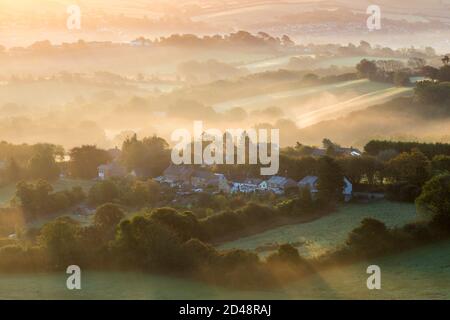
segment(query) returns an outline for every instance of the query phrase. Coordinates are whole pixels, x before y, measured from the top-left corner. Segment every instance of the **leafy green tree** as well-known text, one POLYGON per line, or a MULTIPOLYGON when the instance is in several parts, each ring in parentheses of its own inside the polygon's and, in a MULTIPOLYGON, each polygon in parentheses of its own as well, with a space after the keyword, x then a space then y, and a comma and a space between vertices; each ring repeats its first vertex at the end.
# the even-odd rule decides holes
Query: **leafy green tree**
POLYGON ((317 182, 318 196, 319 200, 326 202, 326 203, 333 202, 341 198, 344 186, 344 176, 341 168, 337 162, 332 158, 327 156, 319 159, 318 176, 318 184, 317 182))
POLYGON ((424 66, 422 69, 422 73, 424 76, 429 78, 433 80, 437 79, 439 71, 440 70, 431 66, 424 66))
POLYGON ((197 238, 202 239, 203 237, 202 231, 199 223, 196 217, 190 212, 179 213, 175 209, 169 208, 160 208, 153 210, 150 216, 152 220, 154 220, 161 224, 165 225, 176 233, 182 240, 186 241, 192 238, 197 238))
POLYGON ((352 184, 359 184, 363 178, 366 178, 370 184, 373 184, 375 176, 380 169, 382 165, 377 161, 375 157, 369 156, 363 156, 361 157, 347 157, 339 159, 338 162, 342 169, 345 176, 349 179, 352 184))
POLYGON ((105 180, 96 183, 89 191, 88 197, 88 201, 92 204, 97 204, 97 205, 115 201, 119 199, 120 194, 118 186, 111 180, 105 180))
POLYGON ((53 190, 53 187, 46 180, 40 180, 35 183, 29 183, 22 181, 17 184, 16 188, 15 199, 19 200, 19 205, 28 213, 35 215, 41 213, 43 213, 50 208, 50 194, 53 190))
POLYGON ((133 181, 130 187, 127 198, 125 201, 131 205, 135 206, 138 205, 142 205, 146 204, 150 205, 154 204, 159 200, 161 196, 160 192, 161 188, 159 184, 152 180, 144 181, 136 180, 138 181, 133 181))
POLYGON ((426 156, 421 152, 417 149, 413 149, 410 153, 404 152, 388 162, 386 165, 386 175, 392 178, 397 182, 405 182, 409 183, 413 185, 421 186, 429 179, 430 173, 430 163, 426 156))
POLYGON ((106 232, 110 232, 114 230, 121 220, 125 217, 125 213, 118 205, 111 203, 107 203, 97 208, 94 217, 94 225, 98 227, 106 232))
POLYGON ((85 195, 83 191, 80 187, 75 187, 70 190, 66 190, 52 193, 53 187, 46 180, 39 180, 39 181, 32 183, 22 181, 17 184, 15 196, 12 203, 22 207, 25 213, 26 214, 34 218, 38 216, 46 215, 66 209, 84 200, 85 199, 85 195))
POLYGON ((433 158, 431 162, 432 169, 434 173, 450 172, 450 156, 444 155, 438 155, 434 157, 433 158))
POLYGON ((409 74, 405 72, 398 71, 394 73, 393 81, 396 86, 406 86, 410 84, 409 75, 409 74))
POLYGON ((346 243, 349 248, 359 255, 371 257, 384 253, 392 244, 389 231, 384 223, 372 218, 366 218, 362 220, 360 225, 349 233, 346 243))
POLYGON ((336 157, 337 153, 335 147, 333 146, 328 146, 326 150, 326 155, 329 157, 336 157))
POLYGON ((155 177, 161 175, 164 169, 168 167, 170 163, 170 151, 168 143, 163 139, 156 136, 144 138, 143 140, 138 140, 136 135, 124 141, 122 148, 122 157, 125 164, 130 171, 134 170, 141 173, 145 177, 155 177))
POLYGON ((186 254, 186 259, 185 261, 188 268, 195 269, 203 269, 206 267, 213 268, 218 262, 219 258, 219 254, 217 250, 212 245, 206 244, 199 240, 194 238, 189 240, 182 245, 182 249, 186 254))
POLYGON ((309 188, 302 188, 299 190, 299 194, 298 205, 300 208, 302 210, 307 212, 313 209, 314 207, 314 202, 309 188))
POLYGON ((421 195, 417 198, 416 203, 417 207, 420 211, 430 213, 436 215, 444 215, 450 218, 450 176, 449 172, 444 174, 441 174, 434 177, 430 180, 423 186, 421 195))
POLYGON ((360 77, 371 79, 372 79, 376 76, 377 70, 377 66, 375 62, 364 59, 357 64, 356 68, 360 77))
MULTIPOLYGON (((287 176, 295 180, 299 180, 308 175, 316 175, 317 173, 318 161, 314 158, 310 156, 294 157, 296 156, 288 156, 280 153, 280 168, 279 172, 287 172, 287 176)), ((246 177, 246 174, 248 174, 248 171, 244 171, 243 177, 246 177)), ((259 174, 257 172, 255 175, 259 174)))
POLYGON ((28 166, 29 173, 31 178, 36 179, 54 180, 58 178, 60 170, 55 160, 55 156, 54 152, 50 147, 45 146, 39 148, 30 160, 28 166))
POLYGON ((79 248, 77 234, 79 230, 79 227, 77 223, 69 218, 57 218, 57 219, 43 226, 40 232, 38 239, 39 244, 46 250, 53 265, 57 269, 66 267, 72 264, 77 264, 77 258, 79 255, 80 246, 79 248))
POLYGON ((86 196, 86 195, 82 187, 78 186, 74 186, 70 192, 69 195, 70 199, 72 203, 77 203, 82 201, 85 200, 86 196))
POLYGON ((6 165, 5 171, 6 179, 9 183, 14 182, 16 182, 22 178, 24 174, 22 169, 14 158, 10 158, 6 165))
POLYGON ((240 249, 233 249, 231 250, 225 251, 221 253, 222 263, 222 267, 229 268, 234 267, 237 265, 242 265, 248 267, 254 265, 256 265, 259 261, 258 255, 254 252, 249 251, 240 249))
POLYGON ((47 207, 48 207, 48 213, 57 212, 65 209, 71 206, 70 192, 57 192, 48 196, 49 200, 47 207))
POLYGON ((388 150, 383 150, 379 152, 376 156, 376 159, 381 162, 385 163, 399 155, 399 152, 393 149, 386 149, 388 150))
MULTIPOLYGON (((406 152, 410 152, 414 149, 418 149, 430 159, 437 155, 450 154, 450 144, 440 143, 429 143, 411 142, 391 141, 371 140, 364 148, 365 152, 373 156, 378 156, 381 152, 389 150, 391 154, 395 151, 399 153, 406 152)), ((387 159, 381 159, 379 160, 384 161, 391 160, 392 156, 387 159)))
POLYGON ((93 145, 85 145, 71 149, 69 154, 70 156, 69 170, 72 176, 78 178, 87 179, 91 179, 97 177, 97 169, 99 165, 104 164, 110 161, 111 157, 106 150, 99 149, 93 145))
POLYGON ((123 220, 119 225, 118 231, 113 246, 114 250, 118 253, 120 258, 124 265, 137 267, 145 270, 168 271, 180 271, 184 269, 184 256, 181 245, 182 244, 178 236, 169 228, 149 217, 141 216, 137 216, 130 220, 123 220))
POLYGON ((447 64, 443 66, 439 69, 438 75, 437 77, 440 82, 446 82, 450 81, 450 65, 447 64))
POLYGON ((30 211, 32 210, 34 201, 34 189, 33 185, 24 181, 20 181, 16 186, 15 199, 19 201, 19 203, 25 210, 30 211))
POLYGON ((290 244, 282 244, 284 245, 280 245, 277 252, 273 254, 268 257, 268 262, 283 262, 297 264, 304 261, 299 254, 298 250, 290 244))
POLYGON ((344 174, 349 179, 352 184, 359 184, 365 173, 365 167, 363 162, 361 158, 359 157, 345 157, 347 158, 342 158, 338 160, 338 162, 342 169, 344 174))
MULTIPOLYGON (((450 97, 450 84, 447 82, 441 82, 437 83, 432 81, 422 81, 417 83, 415 89, 415 95, 418 101, 422 102, 424 104, 431 104, 442 105, 446 103, 450 97)), ((450 65, 446 68, 450 70, 450 65)), ((441 77, 442 75, 437 76, 441 77)), ((446 76, 450 78, 450 76, 446 76)))

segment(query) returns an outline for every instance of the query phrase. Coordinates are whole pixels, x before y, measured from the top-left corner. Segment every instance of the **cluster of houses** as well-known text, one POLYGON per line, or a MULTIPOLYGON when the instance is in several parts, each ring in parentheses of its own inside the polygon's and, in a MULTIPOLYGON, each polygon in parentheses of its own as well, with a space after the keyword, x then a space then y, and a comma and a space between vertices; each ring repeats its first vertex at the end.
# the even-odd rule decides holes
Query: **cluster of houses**
MULTIPOLYGON (((290 190, 301 188, 306 188, 311 192, 313 199, 318 191, 317 185, 318 183, 318 177, 314 176, 308 176, 297 182, 293 179, 281 176, 272 176, 266 180, 254 178, 244 180, 239 182, 233 181, 228 181, 224 174, 213 173, 202 167, 198 168, 186 165, 170 165, 164 172, 162 176, 155 178, 159 183, 166 184, 178 190, 179 194, 184 194, 200 192, 204 192, 241 193, 259 193, 270 192, 279 195, 284 194, 290 190)), ((343 192, 346 202, 352 198, 353 186, 347 178, 344 179, 345 186, 343 192)))
MULTIPOLYGON (((318 191, 318 176, 307 176, 299 181, 283 176, 272 176, 266 180, 255 178, 250 178, 239 181, 229 181, 224 174, 211 172, 207 167, 187 165, 177 165, 171 164, 163 173, 163 175, 154 179, 156 181, 176 190, 179 195, 184 195, 203 192, 232 194, 235 193, 260 193, 269 192, 278 195, 282 195, 290 190, 297 189, 308 188, 314 198, 318 191)), ((100 165, 98 168, 98 179, 102 180, 114 177, 124 177, 130 174, 127 171, 118 161, 120 150, 116 149, 109 150, 114 160, 107 164, 100 165)), ((344 185, 343 194, 346 201, 352 199, 353 187, 350 181, 344 177, 344 185)), ((343 154, 353 156, 360 156, 361 154, 359 150, 352 148, 340 148, 336 151, 343 154)), ((133 170, 130 175, 140 178, 146 178, 139 170, 133 170)), ((321 156, 326 153, 325 149, 316 148, 314 152, 316 156, 321 156)))
MULTIPOLYGON (((279 195, 283 195, 289 190, 300 188, 308 188, 314 198, 318 191, 317 185, 318 181, 318 176, 306 176, 298 182, 290 178, 281 176, 272 176, 266 180, 255 178, 251 178, 240 181, 229 181, 224 174, 211 172, 206 168, 187 165, 175 165, 171 164, 164 172, 163 175, 156 178, 153 180, 177 190, 178 194, 182 195, 205 192, 234 194, 232 193, 257 193, 270 192, 279 195)), ((103 180, 112 177, 122 177, 127 175, 126 171, 121 165, 116 162, 112 162, 108 164, 99 166, 98 171, 98 179, 103 180)), ((353 187, 350 181, 344 177, 344 185, 343 194, 347 202, 351 199, 353 191, 353 187)), ((130 174, 139 177, 139 174, 134 171, 130 174)))

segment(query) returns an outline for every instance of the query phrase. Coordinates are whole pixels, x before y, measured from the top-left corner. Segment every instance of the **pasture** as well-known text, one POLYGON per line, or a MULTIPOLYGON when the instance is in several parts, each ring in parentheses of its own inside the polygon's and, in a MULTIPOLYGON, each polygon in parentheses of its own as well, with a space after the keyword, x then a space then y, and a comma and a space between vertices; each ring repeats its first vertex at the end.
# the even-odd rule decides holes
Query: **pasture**
POLYGON ((277 244, 290 243, 296 245, 302 255, 309 256, 317 256, 335 247, 344 243, 349 232, 353 229, 358 226, 362 219, 367 218, 374 218, 384 222, 388 227, 401 226, 418 218, 414 204, 382 201, 366 204, 352 204, 344 205, 335 212, 329 215, 307 223, 283 226, 255 235, 247 237, 221 245, 219 249, 229 249, 233 248, 251 250, 257 250, 263 256, 265 256, 277 248, 277 244))

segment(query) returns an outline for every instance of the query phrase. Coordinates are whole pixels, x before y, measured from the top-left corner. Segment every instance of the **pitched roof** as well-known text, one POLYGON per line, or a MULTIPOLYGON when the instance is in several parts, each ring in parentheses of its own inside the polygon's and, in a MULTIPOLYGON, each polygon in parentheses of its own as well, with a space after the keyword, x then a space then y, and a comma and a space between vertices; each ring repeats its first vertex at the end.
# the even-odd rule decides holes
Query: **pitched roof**
POLYGON ((249 179, 245 179, 243 183, 248 184, 260 185, 259 184, 264 180, 257 178, 247 178, 249 179))
POLYGON ((298 184, 298 185, 302 186, 311 185, 311 186, 313 185, 317 182, 318 178, 317 176, 307 176, 300 180, 298 184))
POLYGON ((272 176, 268 181, 268 183, 280 185, 280 186, 284 186, 288 184, 289 183, 294 183, 295 185, 295 181, 292 180, 292 179, 280 176, 272 176))

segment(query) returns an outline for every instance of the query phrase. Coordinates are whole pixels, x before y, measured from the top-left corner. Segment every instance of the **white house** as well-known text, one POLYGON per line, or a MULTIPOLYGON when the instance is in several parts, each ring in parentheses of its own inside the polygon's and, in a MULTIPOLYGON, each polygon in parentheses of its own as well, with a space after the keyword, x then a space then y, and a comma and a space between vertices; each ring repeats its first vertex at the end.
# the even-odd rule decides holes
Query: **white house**
MULTIPOLYGON (((299 180, 298 187, 301 188, 307 188, 310 190, 311 194, 314 198, 318 191, 317 187, 318 177, 316 176, 307 176, 300 181, 299 180)), ((344 186, 343 193, 345 201, 347 202, 351 200, 353 191, 352 183, 345 177, 344 178, 344 186)))
POLYGON ((260 191, 260 183, 264 180, 260 179, 251 179, 251 178, 245 180, 241 182, 233 182, 231 192, 234 193, 254 193, 258 191, 260 191))
POLYGON ((295 181, 289 178, 284 177, 280 176, 272 176, 269 180, 261 182, 259 185, 259 189, 263 191, 269 191, 273 192, 277 194, 281 194, 285 192, 287 189, 291 188, 295 188, 297 185, 295 181))
POLYGON ((249 184, 248 183, 234 182, 232 186, 231 191, 233 193, 253 193, 257 191, 258 189, 257 185, 249 184))

